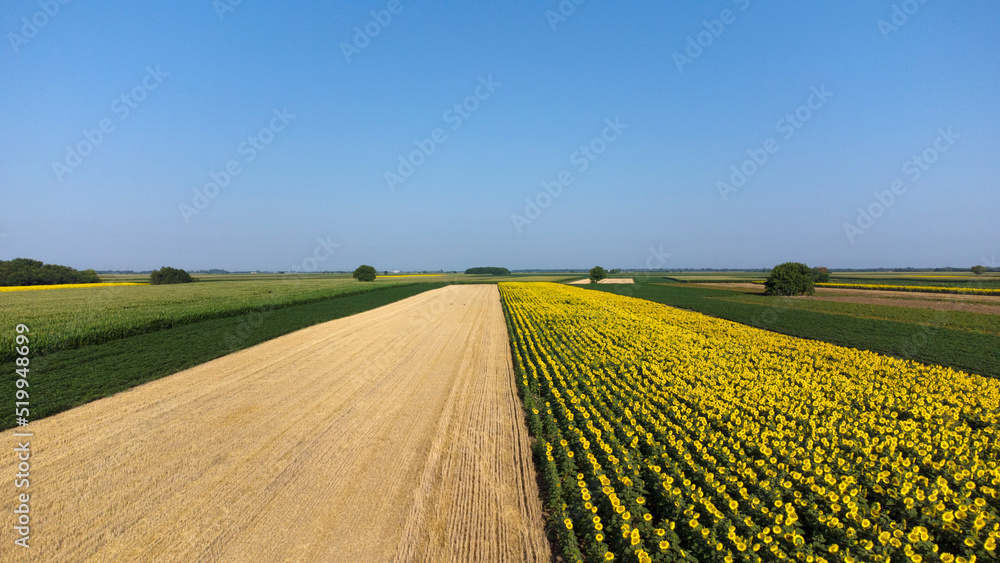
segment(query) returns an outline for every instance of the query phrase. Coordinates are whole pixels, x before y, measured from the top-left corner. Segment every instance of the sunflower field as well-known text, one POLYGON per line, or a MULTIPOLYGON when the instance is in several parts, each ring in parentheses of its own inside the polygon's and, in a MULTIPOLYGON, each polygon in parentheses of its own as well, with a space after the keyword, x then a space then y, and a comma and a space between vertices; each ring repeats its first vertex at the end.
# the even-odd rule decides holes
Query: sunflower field
POLYGON ((518 382, 535 445, 552 536, 565 561, 803 561, 956 562, 995 561, 1000 528, 1000 474, 997 426, 1000 415, 1000 380, 819 342, 790 337, 638 299, 547 283, 500 283, 518 382))

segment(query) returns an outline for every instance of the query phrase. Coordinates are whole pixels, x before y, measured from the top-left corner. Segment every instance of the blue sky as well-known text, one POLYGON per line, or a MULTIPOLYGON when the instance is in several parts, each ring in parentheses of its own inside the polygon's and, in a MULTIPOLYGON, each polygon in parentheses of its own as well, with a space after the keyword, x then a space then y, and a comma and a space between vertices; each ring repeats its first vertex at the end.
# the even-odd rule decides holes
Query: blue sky
POLYGON ((462 269, 483 264, 520 268, 629 267, 768 267, 791 259, 828 267, 966 266, 1000 260, 1000 4, 988 1, 832 1, 596 2, 281 2, 209 0, 133 4, 40 1, 0 3, 0 258, 29 257, 79 268, 142 270, 159 267, 289 270, 315 264, 319 270, 349 270, 364 262, 381 270, 462 269))

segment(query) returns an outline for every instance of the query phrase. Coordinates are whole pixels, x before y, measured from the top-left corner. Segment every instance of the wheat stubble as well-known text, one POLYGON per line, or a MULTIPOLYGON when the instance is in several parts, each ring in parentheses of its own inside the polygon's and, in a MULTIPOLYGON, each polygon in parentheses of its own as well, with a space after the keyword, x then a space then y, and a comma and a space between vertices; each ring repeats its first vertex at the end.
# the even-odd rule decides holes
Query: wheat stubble
MULTIPOLYGON (((32 549, 15 548, 6 522, 1 560, 96 561, 549 561, 549 549, 545 539, 528 438, 516 391, 497 286, 447 286, 371 311, 311 327, 32 424, 32 549)), ((16 474, 11 454, 0 457, 0 476, 16 474)), ((0 499, 0 514, 13 513, 14 488, 0 499)), ((9 430, 2 434, 5 444, 14 442, 9 430)))

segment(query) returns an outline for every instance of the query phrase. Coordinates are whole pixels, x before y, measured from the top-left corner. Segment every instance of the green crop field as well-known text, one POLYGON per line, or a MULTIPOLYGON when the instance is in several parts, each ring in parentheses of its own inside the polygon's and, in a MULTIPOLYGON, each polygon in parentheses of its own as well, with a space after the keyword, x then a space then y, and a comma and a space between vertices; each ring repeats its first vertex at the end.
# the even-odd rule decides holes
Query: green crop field
MULTIPOLYGON (((729 296, 715 296, 707 298, 768 307, 772 306, 777 299, 782 308, 813 311, 829 314, 843 315, 860 318, 888 320, 930 326, 946 326, 951 329, 1000 336, 1000 314, 985 314, 966 311, 944 311, 925 308, 836 302, 808 299, 779 299, 761 294, 731 291, 729 296)), ((996 311, 1000 313, 1000 303, 996 311)))
MULTIPOLYGON (((197 283, 153 286, 122 286, 0 292, 0 326, 28 325, 33 334, 33 351, 40 354, 108 341, 208 319, 232 316, 260 310, 318 301, 338 296, 362 293, 400 284, 427 283, 495 283, 500 280, 523 281, 561 281, 568 278, 565 274, 517 274, 502 277, 455 274, 377 278, 373 284, 359 283, 348 274, 210 274, 197 276, 197 283)), ((13 358, 14 332, 0 333, 0 362, 13 358)), ((149 276, 133 275, 104 275, 101 279, 106 282, 145 281, 149 276)))
MULTIPOLYGON (((116 339, 207 319, 232 316, 268 308, 275 308, 375 290, 391 284, 363 284, 347 277, 334 278, 315 276, 302 276, 282 279, 244 279, 157 286, 123 286, 7 292, 0 294, 0 326, 26 325, 31 329, 34 353, 47 353, 116 339)), ((6 331, 0 335, 1 362, 12 359, 14 332, 6 331)))
POLYGON ((747 282, 766 279, 767 274, 759 271, 755 272, 740 272, 736 271, 716 272, 709 272, 685 271, 687 272, 648 273, 628 274, 628 277, 633 277, 638 281, 641 279, 667 279, 678 282, 687 283, 714 283, 747 282))
MULTIPOLYGON (((58 351, 32 358, 31 369, 34 376, 32 381, 33 419, 39 419, 177 372, 305 327, 366 311, 446 285, 442 283, 415 283, 377 286, 377 290, 351 294, 343 292, 330 298, 273 309, 266 308, 246 314, 203 320, 96 344, 58 351)), ((0 412, 0 431, 14 425, 13 410, 0 412)), ((0 385, 0 391, 7 396, 14 396, 15 378, 5 378, 0 385)), ((33 330, 29 335, 39 334, 33 330)))

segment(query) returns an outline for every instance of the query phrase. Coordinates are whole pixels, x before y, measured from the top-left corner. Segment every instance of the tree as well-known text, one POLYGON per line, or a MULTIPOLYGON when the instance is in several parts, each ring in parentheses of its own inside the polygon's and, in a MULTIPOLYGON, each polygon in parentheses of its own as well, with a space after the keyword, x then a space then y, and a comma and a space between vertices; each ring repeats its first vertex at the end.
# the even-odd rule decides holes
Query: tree
POLYGON ((987 270, 984 266, 980 265, 976 265, 971 268, 971 270, 974 274, 978 276, 984 274, 987 270))
POLYGON ((0 286, 16 286, 95 283, 101 282, 93 269, 79 271, 69 267, 52 264, 44 264, 40 261, 24 258, 16 258, 9 261, 0 261, 0 286))
POLYGON ((377 274, 377 272, 374 267, 367 265, 361 265, 352 273, 353 277, 359 281, 366 282, 375 281, 377 274))
POLYGON ((466 270, 464 274, 484 275, 482 274, 497 276, 506 275, 510 275, 510 271, 504 267, 474 267, 466 270))
POLYGON ((190 283, 194 281, 188 272, 182 269, 177 269, 170 267, 163 267, 157 270, 153 270, 150 275, 150 283, 153 285, 167 284, 190 283))
POLYGON ((792 296, 805 294, 810 295, 815 293, 814 285, 813 270, 803 263, 793 262, 786 262, 773 268, 765 283, 765 294, 772 295, 792 296))
POLYGON ((606 278, 608 273, 600 266, 596 266, 589 271, 589 275, 591 283, 595 283, 606 278))
POLYGON ((611 269, 609 272, 610 275, 613 275, 618 274, 622 271, 619 269, 611 269))
POLYGON ((812 268, 813 275, 813 279, 815 283, 826 283, 830 281, 830 274, 828 268, 824 267, 812 268))

